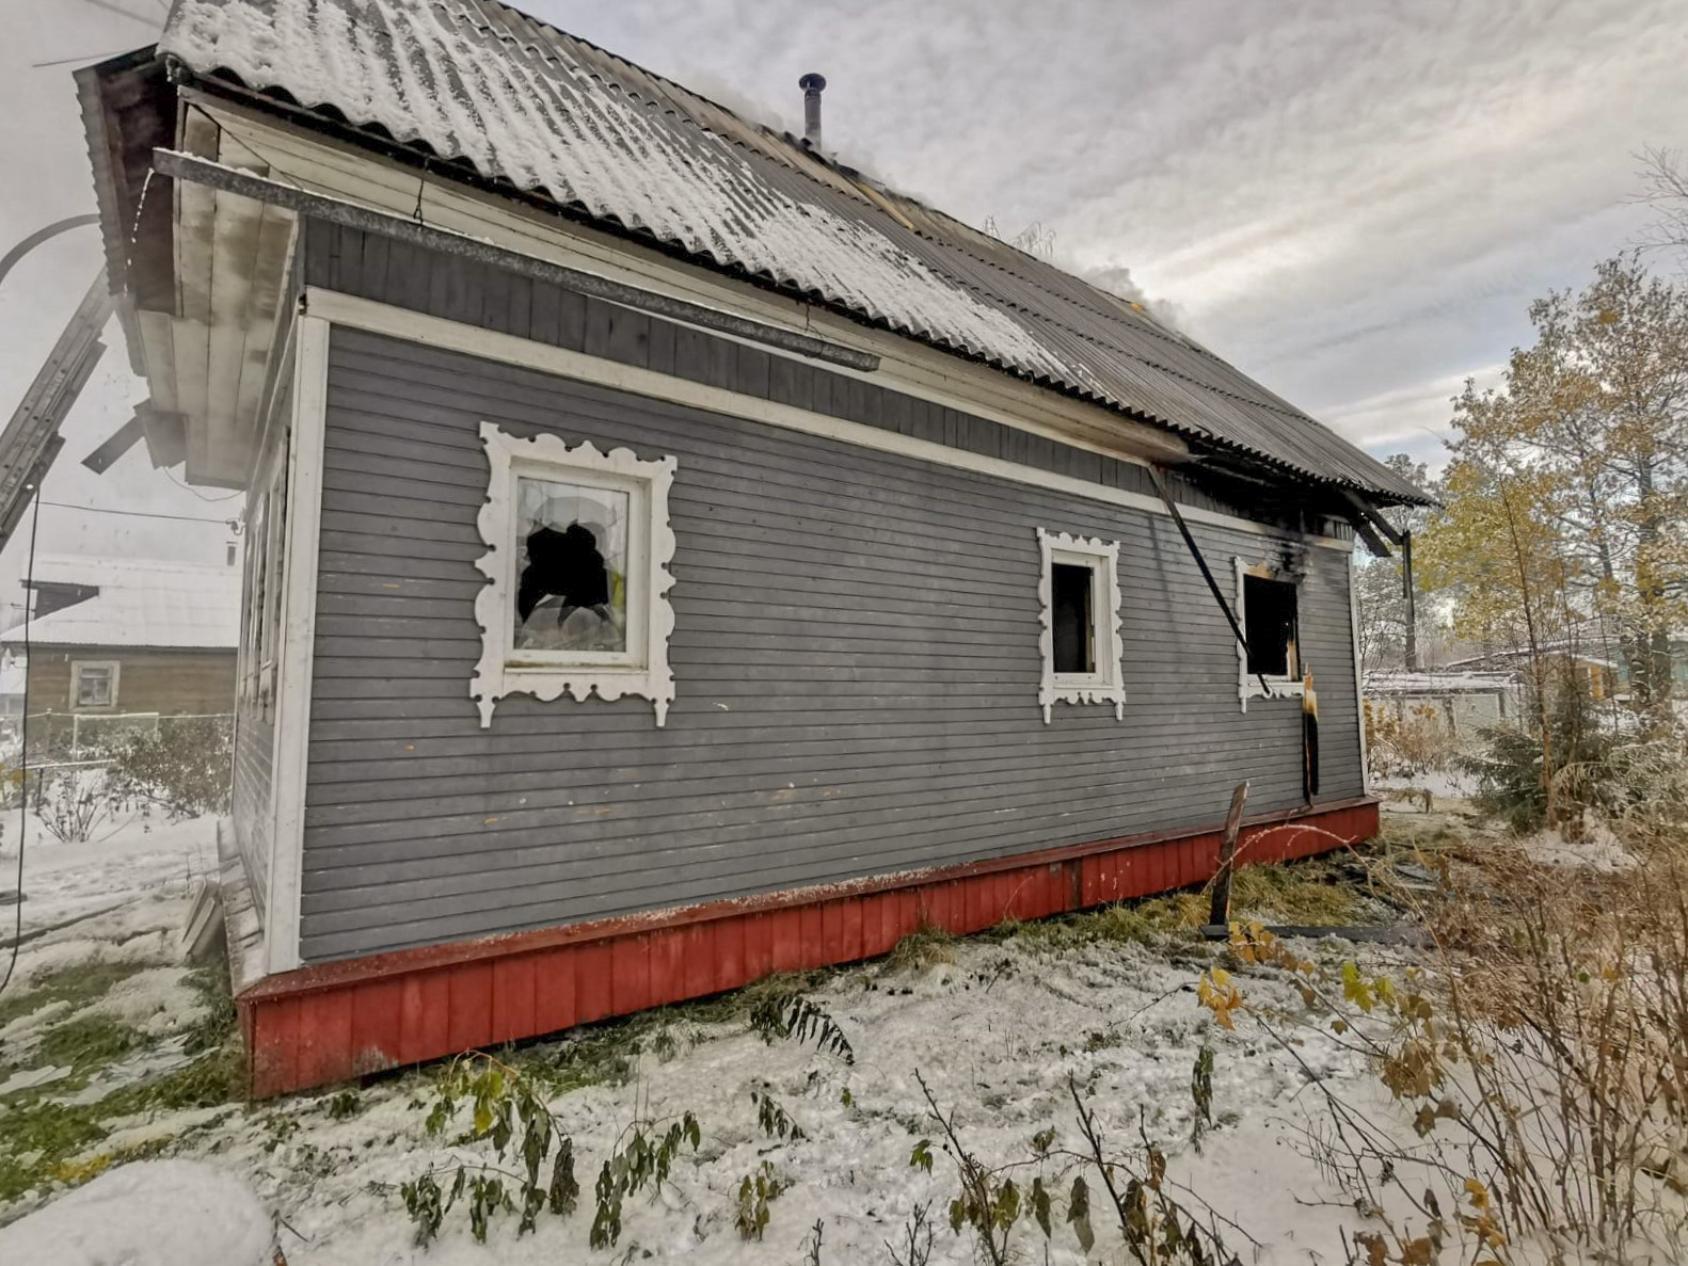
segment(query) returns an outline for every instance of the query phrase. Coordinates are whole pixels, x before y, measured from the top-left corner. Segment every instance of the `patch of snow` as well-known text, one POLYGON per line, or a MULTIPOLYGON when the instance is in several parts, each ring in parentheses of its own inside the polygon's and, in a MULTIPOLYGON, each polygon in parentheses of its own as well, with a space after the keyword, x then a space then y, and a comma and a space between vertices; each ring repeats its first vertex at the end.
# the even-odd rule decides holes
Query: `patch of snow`
POLYGON ((1371 781, 1373 790, 1386 793, 1393 791, 1429 791, 1438 801, 1450 799, 1469 799, 1476 790, 1476 777, 1450 768, 1429 771, 1409 776, 1374 776, 1371 781))
POLYGON ((0 1098, 18 1091, 36 1087, 60 1080, 69 1075, 73 1069, 67 1066, 49 1066, 17 1071, 0 1084, 0 1098))
MULTIPOLYGON (((37 573, 39 579, 88 585, 99 591, 93 596, 32 620, 29 635, 36 644, 229 649, 232 653, 237 644, 242 576, 238 568, 199 564, 126 561, 119 564, 89 558, 59 557, 39 563, 37 573)), ((0 637, 21 645, 21 623, 0 637)))
POLYGON ((1585 827, 1583 839, 1568 841, 1558 829, 1545 829, 1522 839, 1520 843, 1525 853, 1537 863, 1558 868, 1610 873, 1628 870, 1638 865, 1638 861, 1603 823, 1593 822, 1585 827))
MULTIPOLYGON (((195 1056, 186 1053, 186 1037, 176 1037, 164 1042, 146 1046, 105 1067, 81 1089, 68 1095, 54 1095, 52 1101, 69 1106, 78 1106, 98 1103, 117 1090, 176 1070, 192 1062, 195 1056)), ((106 1150, 112 1145, 106 1141, 97 1150, 106 1150)))
MULTIPOLYGON (((9 940, 11 919, 20 915, 26 942, 21 946, 14 984, 28 986, 52 972, 94 961, 170 964, 181 960, 180 932, 192 879, 217 874, 215 819, 211 816, 174 823, 136 814, 117 824, 94 841, 62 845, 32 823, 25 858, 23 889, 26 898, 19 911, 7 910, 1 923, 9 940)), ((13 873, 17 861, 16 830, 6 831, 6 848, 0 848, 0 873, 13 873)))
POLYGON ((150 1036, 159 1036, 178 1031, 201 1020, 207 1011, 203 995, 189 984, 189 969, 168 966, 143 970, 117 984, 87 1010, 92 1014, 107 1015, 150 1036))
POLYGON ((0 1231, 0 1261, 58 1266, 271 1266, 274 1243, 273 1222, 248 1185, 226 1170, 190 1160, 140 1161, 109 1172, 0 1231))

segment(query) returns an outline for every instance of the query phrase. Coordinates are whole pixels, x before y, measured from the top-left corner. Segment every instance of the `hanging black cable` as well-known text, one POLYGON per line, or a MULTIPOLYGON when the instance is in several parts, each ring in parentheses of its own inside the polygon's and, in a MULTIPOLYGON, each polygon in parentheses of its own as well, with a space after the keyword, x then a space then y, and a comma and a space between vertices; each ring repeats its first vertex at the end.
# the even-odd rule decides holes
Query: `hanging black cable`
POLYGON ((29 669, 31 652, 30 632, 32 611, 33 579, 39 511, 41 503, 40 488, 35 487, 31 520, 31 534, 26 566, 23 635, 25 664, 20 729, 20 764, 25 776, 20 781, 20 812, 14 935, 11 944, 11 952, 4 978, 0 980, 0 994, 4 993, 14 973, 22 938, 23 873, 27 830, 29 791, 27 774, 28 764, 29 669))

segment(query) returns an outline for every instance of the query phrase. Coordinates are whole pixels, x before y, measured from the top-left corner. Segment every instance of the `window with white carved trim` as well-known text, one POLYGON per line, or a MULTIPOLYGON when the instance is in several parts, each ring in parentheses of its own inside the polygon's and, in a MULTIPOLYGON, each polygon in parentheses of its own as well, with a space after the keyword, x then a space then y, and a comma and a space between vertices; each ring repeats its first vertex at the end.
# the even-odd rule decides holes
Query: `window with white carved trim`
POLYGON ((1056 702, 1114 704, 1116 718, 1123 718, 1124 691, 1119 627, 1118 543, 1046 531, 1038 528, 1042 572, 1040 582, 1042 670, 1039 701, 1047 724, 1056 702))
POLYGON ((1249 564, 1237 558, 1236 614, 1247 641, 1246 651, 1239 643, 1239 694, 1246 708, 1247 699, 1262 697, 1299 697, 1304 692, 1299 642, 1298 589, 1295 575, 1264 563, 1249 564))
POLYGON ((483 631, 483 653, 470 689, 480 705, 483 726, 490 725, 497 700, 526 692, 546 702, 567 694, 578 700, 636 695, 651 699, 660 727, 674 692, 666 651, 674 616, 665 594, 673 582, 667 566, 675 547, 668 520, 668 492, 676 465, 674 457, 643 459, 624 447, 605 454, 589 443, 573 445, 550 433, 523 439, 485 422, 480 433, 489 461, 490 485, 478 523, 488 551, 476 564, 492 582, 477 599, 476 614, 483 631))

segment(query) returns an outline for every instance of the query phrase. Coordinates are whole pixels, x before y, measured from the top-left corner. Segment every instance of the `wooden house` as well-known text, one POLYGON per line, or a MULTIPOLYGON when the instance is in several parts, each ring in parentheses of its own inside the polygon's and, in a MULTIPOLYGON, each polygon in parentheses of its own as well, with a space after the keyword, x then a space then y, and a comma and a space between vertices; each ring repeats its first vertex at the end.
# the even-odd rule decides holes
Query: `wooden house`
POLYGON ((772 972, 878 955, 925 923, 963 932, 1204 881, 1234 784, 1251 782, 1245 857, 1282 859, 1367 837, 1378 817, 1364 786, 1349 571, 1355 526, 1420 492, 1150 313, 855 172, 810 136, 784 135, 492 0, 180 0, 158 45, 79 74, 112 279, 135 367, 150 381, 146 440, 201 485, 246 490, 251 500, 234 816, 225 834, 231 892, 251 909, 237 991, 258 1094, 321 1083, 734 987, 772 972))
POLYGON ((0 635, 0 650, 26 665, 31 751, 61 754, 99 750, 137 730, 155 728, 163 717, 227 717, 234 711, 241 580, 235 568, 135 559, 121 561, 79 556, 52 556, 39 559, 29 593, 32 609, 25 660, 25 624, 20 620, 0 635))

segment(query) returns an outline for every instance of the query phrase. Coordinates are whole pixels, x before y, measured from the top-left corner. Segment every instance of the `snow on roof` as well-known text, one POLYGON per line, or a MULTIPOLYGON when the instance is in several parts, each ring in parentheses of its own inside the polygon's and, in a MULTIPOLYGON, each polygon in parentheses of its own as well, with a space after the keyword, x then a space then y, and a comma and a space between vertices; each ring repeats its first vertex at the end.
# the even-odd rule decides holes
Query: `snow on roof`
POLYGON ((1397 500, 1422 501, 1417 488, 1143 309, 820 157, 794 138, 767 130, 679 86, 492 0, 179 0, 158 47, 205 83, 225 74, 419 151, 472 166, 481 177, 580 208, 599 221, 672 245, 690 256, 1133 415, 1212 446, 1236 450, 1299 477, 1334 481, 1397 500))
POLYGON ((1481 693, 1513 690, 1517 683, 1516 675, 1510 672, 1448 672, 1444 671, 1396 672, 1379 671, 1366 674, 1364 680, 1364 694, 1408 694, 1481 693))
MULTIPOLYGON (((241 599, 241 575, 235 567, 135 560, 114 560, 66 557, 37 559, 36 582, 97 585, 99 594, 31 621, 30 640, 36 646, 58 645, 127 648, 134 647, 232 649, 237 646, 241 599)), ((22 622, 0 634, 0 641, 18 647, 23 641, 22 622)))

